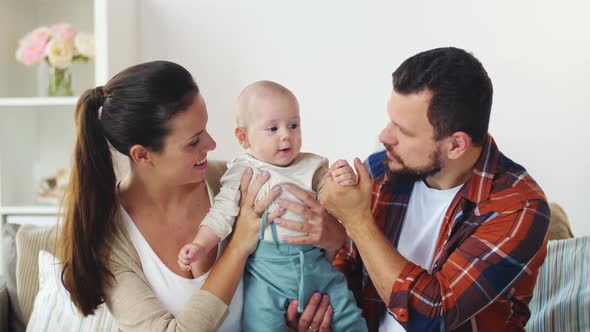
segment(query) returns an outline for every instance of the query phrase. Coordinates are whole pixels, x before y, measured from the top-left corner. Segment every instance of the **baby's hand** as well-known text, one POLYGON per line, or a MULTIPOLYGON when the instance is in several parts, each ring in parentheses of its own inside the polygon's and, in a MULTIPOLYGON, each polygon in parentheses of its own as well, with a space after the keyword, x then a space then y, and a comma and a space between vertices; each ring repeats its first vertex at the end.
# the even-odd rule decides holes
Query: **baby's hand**
POLYGON ((352 186, 356 184, 356 175, 352 167, 348 163, 347 161, 343 160, 338 160, 331 166, 329 171, 332 177, 338 185, 347 186, 352 186))
POLYGON ((191 264, 195 262, 200 259, 203 255, 205 250, 203 247, 196 243, 189 243, 184 246, 180 251, 178 257, 178 263, 182 271, 191 271, 191 264))

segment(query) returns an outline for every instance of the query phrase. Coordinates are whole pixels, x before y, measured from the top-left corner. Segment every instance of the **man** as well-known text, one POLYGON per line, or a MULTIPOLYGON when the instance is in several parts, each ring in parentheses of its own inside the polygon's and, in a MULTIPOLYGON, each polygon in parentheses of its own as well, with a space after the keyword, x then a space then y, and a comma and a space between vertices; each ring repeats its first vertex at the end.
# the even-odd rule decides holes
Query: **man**
MULTIPOLYGON (((333 263, 348 276, 350 286, 355 292, 371 331, 490 331, 523 330, 530 315, 528 308, 539 268, 546 254, 546 237, 550 212, 543 192, 523 167, 510 160, 499 151, 492 137, 487 133, 493 93, 491 81, 480 62, 470 54, 458 48, 439 48, 418 54, 406 60, 393 74, 393 90, 387 109, 390 121, 379 136, 386 150, 369 157, 364 165, 357 159, 358 184, 353 187, 338 186, 330 177, 322 189, 322 205, 343 223, 349 238, 333 263)), ((330 170, 331 176, 339 175, 337 165, 330 170)))

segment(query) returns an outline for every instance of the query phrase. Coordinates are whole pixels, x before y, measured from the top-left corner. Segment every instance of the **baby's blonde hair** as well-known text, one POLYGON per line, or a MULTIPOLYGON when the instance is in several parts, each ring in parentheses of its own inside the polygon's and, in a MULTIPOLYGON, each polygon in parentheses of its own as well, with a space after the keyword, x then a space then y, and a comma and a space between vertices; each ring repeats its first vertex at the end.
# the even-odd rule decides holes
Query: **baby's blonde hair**
POLYGON ((292 98, 298 103, 297 99, 293 93, 289 89, 278 83, 266 80, 262 80, 253 83, 244 88, 237 99, 236 118, 237 127, 243 128, 248 125, 247 117, 256 106, 256 101, 260 98, 279 96, 284 96, 292 98))

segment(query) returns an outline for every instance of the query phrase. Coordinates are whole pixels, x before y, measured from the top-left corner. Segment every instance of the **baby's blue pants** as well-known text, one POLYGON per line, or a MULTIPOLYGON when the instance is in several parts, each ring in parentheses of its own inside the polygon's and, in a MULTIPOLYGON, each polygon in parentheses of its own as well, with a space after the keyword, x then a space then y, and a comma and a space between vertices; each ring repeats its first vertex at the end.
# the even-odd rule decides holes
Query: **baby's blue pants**
MULTIPOLYGON (((352 293, 348 288, 344 275, 333 267, 326 259, 322 250, 310 245, 293 245, 278 242, 276 238, 276 229, 273 229, 274 241, 260 241, 256 250, 248 259, 244 274, 244 288, 243 331, 248 332, 270 332, 285 331, 286 325, 285 313, 290 302, 296 299, 299 303, 298 311, 301 313, 313 293, 318 292, 329 295, 330 299, 330 304, 334 309, 330 331, 337 332, 343 331, 348 332, 367 331, 366 323, 355 301, 352 293)), ((265 224, 267 218, 262 218, 265 224)), ((260 234, 263 236, 264 228, 260 234)), ((271 224, 272 229, 276 226, 271 224)))

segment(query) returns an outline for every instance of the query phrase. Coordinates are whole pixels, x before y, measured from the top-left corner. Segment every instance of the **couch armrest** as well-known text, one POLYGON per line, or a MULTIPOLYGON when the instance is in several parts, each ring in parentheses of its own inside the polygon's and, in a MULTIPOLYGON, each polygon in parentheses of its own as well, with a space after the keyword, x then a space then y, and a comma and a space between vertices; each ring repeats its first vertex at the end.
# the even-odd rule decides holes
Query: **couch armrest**
POLYGON ((0 276, 0 331, 8 331, 8 321, 9 303, 9 299, 8 290, 6 286, 6 279, 2 276, 0 276))

